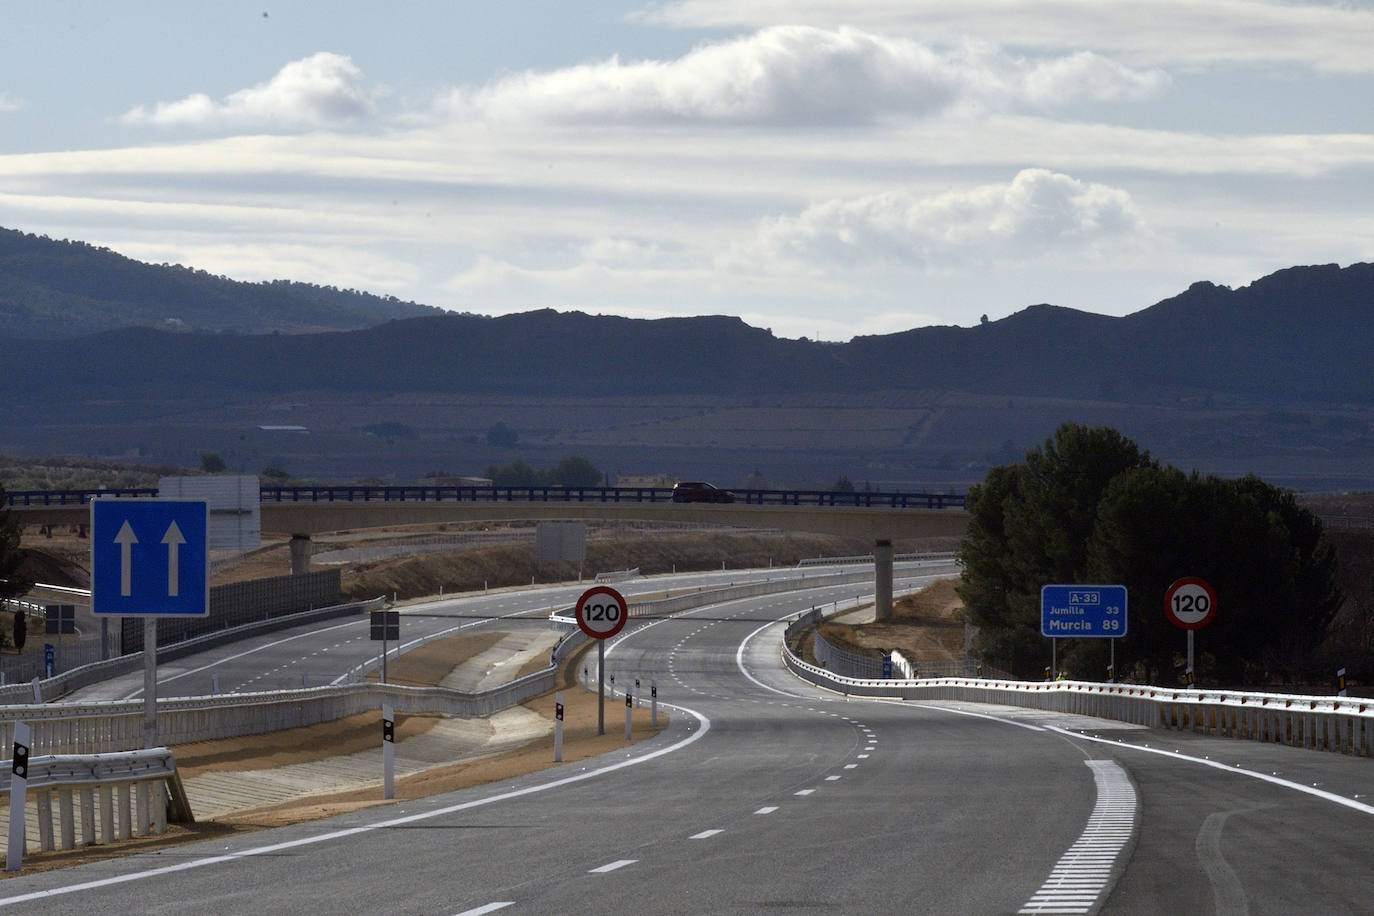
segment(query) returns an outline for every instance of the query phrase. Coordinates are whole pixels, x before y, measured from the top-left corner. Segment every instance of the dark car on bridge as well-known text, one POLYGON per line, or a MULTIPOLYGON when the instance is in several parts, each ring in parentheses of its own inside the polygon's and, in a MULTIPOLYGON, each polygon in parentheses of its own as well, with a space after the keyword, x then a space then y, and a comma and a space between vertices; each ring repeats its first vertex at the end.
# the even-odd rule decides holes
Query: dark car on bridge
POLYGON ((672 493, 672 501, 680 503, 698 502, 715 503, 733 503, 737 497, 731 491, 720 489, 707 482, 697 481, 683 481, 674 485, 672 493))

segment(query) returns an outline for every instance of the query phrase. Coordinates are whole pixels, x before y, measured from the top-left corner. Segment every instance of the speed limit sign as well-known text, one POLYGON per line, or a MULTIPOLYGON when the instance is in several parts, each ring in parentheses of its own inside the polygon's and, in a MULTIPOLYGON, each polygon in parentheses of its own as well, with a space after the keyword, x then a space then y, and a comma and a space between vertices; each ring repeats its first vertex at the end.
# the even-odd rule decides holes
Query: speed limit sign
POLYGON ((616 590, 607 586, 595 586, 583 593, 576 603, 575 614, 578 625, 590 638, 602 640, 615 636, 625 625, 628 614, 628 605, 622 595, 616 590))
POLYGON ((1177 627, 1187 630, 1194 630, 1206 626, 1213 618, 1217 609, 1217 596, 1211 585, 1201 578, 1193 577, 1184 577, 1173 582, 1166 591, 1164 601, 1166 617, 1177 627))

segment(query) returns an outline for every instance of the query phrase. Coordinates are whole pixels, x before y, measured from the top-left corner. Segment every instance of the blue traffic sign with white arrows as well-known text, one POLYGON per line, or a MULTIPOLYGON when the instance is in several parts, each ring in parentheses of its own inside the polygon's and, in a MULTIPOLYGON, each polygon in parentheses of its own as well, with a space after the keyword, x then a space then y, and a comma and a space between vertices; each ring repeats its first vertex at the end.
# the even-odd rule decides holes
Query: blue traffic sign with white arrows
POLYGON ((208 504, 205 500, 137 499, 96 499, 91 502, 91 571, 92 613, 127 616, 206 616, 209 612, 208 504))

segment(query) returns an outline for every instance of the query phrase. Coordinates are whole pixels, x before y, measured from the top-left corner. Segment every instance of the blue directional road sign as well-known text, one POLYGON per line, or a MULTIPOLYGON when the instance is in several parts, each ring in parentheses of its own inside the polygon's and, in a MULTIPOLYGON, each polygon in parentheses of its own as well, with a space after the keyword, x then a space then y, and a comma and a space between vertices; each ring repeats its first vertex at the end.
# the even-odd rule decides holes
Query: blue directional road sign
POLYGON ((96 614, 131 616, 205 616, 209 614, 208 507, 206 500, 191 500, 110 498, 91 501, 92 611, 96 614))
POLYGON ((1042 635, 1048 637, 1124 637, 1127 631, 1127 589, 1121 585, 1071 585, 1058 584, 1042 586, 1042 635))

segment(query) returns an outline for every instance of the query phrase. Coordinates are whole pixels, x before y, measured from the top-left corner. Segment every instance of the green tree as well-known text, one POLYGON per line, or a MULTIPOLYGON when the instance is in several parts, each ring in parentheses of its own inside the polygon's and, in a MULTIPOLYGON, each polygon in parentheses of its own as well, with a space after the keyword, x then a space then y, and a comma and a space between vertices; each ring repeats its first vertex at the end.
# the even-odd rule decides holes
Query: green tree
POLYGON ((841 493, 851 493, 855 492, 855 487, 851 480, 845 475, 840 475, 830 489, 832 492, 841 493))
POLYGON ((969 527, 960 552, 963 569, 959 591, 973 623, 981 628, 984 654, 1010 670, 1027 675, 1037 674, 1049 660, 1046 644, 1040 633, 1040 589, 1044 584, 1080 582, 1101 493, 1116 475, 1130 469, 1153 466, 1148 455, 1115 430, 1063 424, 1041 449, 1030 450, 1022 464, 993 466, 982 484, 971 487, 968 496, 969 527))
MULTIPOLYGON (((0 598, 9 598, 27 594, 32 587, 32 582, 19 573, 24 561, 24 552, 20 546, 22 534, 21 526, 17 516, 10 508, 2 508, 0 512, 0 598)), ((7 506, 8 502, 5 490, 0 487, 0 506, 7 506)))
MULTIPOLYGON (((1187 575, 1204 577, 1218 593, 1218 612, 1213 622, 1195 634, 1198 675, 1215 682, 1255 684, 1310 674, 1308 660, 1327 631, 1341 602, 1334 552, 1315 516, 1297 506, 1293 496, 1252 476, 1229 481, 1163 468, 1121 475, 1104 494, 1090 548, 1089 576, 1127 584, 1133 611, 1123 648, 1149 679, 1171 681, 1178 672, 1184 640, 1163 614, 1162 597, 1170 582, 1187 575)), ((1074 653, 1086 652, 1080 641, 1074 653)))
MULTIPOLYGON (((1166 621, 1162 595, 1173 580, 1188 575, 1205 577, 1220 595, 1218 618, 1197 636, 1199 674, 1214 680, 1254 683, 1299 672, 1331 622, 1341 598, 1335 583, 1335 556, 1315 517, 1298 507, 1292 496, 1253 477, 1227 481, 1160 466, 1116 431, 1065 425, 1043 449, 1029 452, 1023 464, 995 467, 969 494, 969 531, 960 551, 964 569, 959 588, 987 656, 1018 673, 1034 677, 1048 660, 1046 641, 1039 633, 1039 589, 1050 583, 1110 583, 1127 585, 1129 598, 1128 636, 1117 644, 1118 671, 1136 670, 1142 679, 1169 682, 1179 674, 1182 633, 1166 621)), ((1061 640, 1061 667, 1075 675, 1096 678, 1104 672, 1110 646, 1102 639, 1061 640)))
POLYGON ((592 487, 599 486, 603 479, 602 473, 588 459, 578 456, 572 456, 561 459, 557 465, 546 474, 550 485, 568 487, 592 487))
POLYGON ((283 469, 273 466, 266 466, 260 471, 259 475, 265 485, 272 486, 285 486, 291 478, 291 474, 283 469))
POLYGON ((490 465, 485 475, 492 480, 494 486, 538 486, 543 484, 539 472, 522 461, 518 460, 512 463, 502 466, 490 465))
POLYGON ((200 459, 200 464, 201 470, 207 473, 220 473, 226 470, 226 462, 217 452, 201 452, 200 459))

